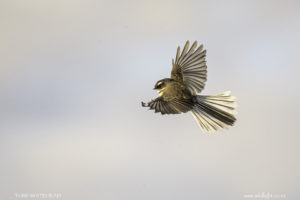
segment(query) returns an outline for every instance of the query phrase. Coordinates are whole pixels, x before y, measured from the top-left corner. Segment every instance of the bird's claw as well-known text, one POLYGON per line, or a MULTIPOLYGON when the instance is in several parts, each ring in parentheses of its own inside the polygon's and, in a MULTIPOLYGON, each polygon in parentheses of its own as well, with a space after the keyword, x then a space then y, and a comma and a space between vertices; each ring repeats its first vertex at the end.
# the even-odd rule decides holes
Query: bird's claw
POLYGON ((141 102, 142 107, 147 107, 146 104, 147 103, 141 102))

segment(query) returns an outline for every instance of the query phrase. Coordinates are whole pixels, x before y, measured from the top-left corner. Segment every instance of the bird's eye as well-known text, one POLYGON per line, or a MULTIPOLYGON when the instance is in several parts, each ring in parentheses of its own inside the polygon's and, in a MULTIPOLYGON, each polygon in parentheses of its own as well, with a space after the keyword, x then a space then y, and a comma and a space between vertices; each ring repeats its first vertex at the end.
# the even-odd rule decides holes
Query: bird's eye
POLYGON ((165 84, 162 82, 158 82, 160 83, 156 84, 156 88, 158 89, 163 88, 161 87, 165 84))

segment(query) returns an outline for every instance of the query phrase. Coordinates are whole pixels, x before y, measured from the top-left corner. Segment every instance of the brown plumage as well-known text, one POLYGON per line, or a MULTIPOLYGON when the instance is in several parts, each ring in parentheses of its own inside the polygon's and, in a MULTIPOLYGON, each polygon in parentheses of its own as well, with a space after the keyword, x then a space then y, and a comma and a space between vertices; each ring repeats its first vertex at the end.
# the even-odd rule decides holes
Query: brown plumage
POLYGON ((142 107, 148 107, 156 112, 160 112, 163 114, 179 114, 191 111, 198 123, 201 129, 206 132, 212 132, 233 125, 236 120, 234 116, 236 113, 235 109, 236 105, 235 101, 235 97, 231 96, 229 91, 213 96, 208 96, 196 95, 204 89, 207 78, 206 54, 206 50, 203 50, 203 45, 201 45, 197 48, 197 42, 196 40, 189 49, 189 41, 187 41, 181 53, 180 47, 178 47, 175 60, 172 60, 172 65, 171 78, 166 78, 158 81, 155 85, 154 89, 158 92, 160 96, 146 104, 142 102, 142 107))

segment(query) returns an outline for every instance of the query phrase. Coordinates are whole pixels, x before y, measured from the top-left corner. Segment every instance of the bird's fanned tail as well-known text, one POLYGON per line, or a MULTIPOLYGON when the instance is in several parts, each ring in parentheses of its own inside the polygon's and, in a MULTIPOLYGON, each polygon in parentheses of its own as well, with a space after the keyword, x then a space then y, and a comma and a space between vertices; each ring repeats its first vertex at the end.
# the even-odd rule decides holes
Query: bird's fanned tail
POLYGON ((234 116, 237 112, 235 110, 236 106, 235 97, 230 95, 230 91, 227 91, 220 94, 211 96, 206 96, 198 95, 193 98, 194 103, 194 107, 192 111, 191 111, 193 115, 197 121, 201 129, 205 132, 214 132, 220 129, 226 128, 233 125, 236 120, 234 116))

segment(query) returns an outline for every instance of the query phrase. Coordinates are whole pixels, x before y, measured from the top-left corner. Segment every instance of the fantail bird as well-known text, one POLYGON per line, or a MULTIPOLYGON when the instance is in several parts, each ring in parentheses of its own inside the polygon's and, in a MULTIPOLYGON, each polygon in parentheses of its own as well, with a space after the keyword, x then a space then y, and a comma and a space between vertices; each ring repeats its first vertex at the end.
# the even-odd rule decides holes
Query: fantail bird
POLYGON ((196 95, 203 90, 207 77, 206 50, 203 50, 203 45, 201 45, 196 49, 197 45, 197 41, 195 41, 189 50, 189 41, 187 41, 181 53, 178 46, 175 61, 172 58, 172 65, 171 78, 167 78, 160 80, 156 83, 154 88, 159 93, 159 97, 147 103, 142 102, 142 107, 148 107, 156 112, 160 112, 162 114, 176 114, 185 113, 191 110, 191 112, 197 121, 201 129, 205 132, 212 132, 229 126, 233 126, 236 119, 234 115, 236 114, 235 107, 236 109, 235 97, 230 95, 230 91, 224 92, 220 94, 210 96, 196 95))

